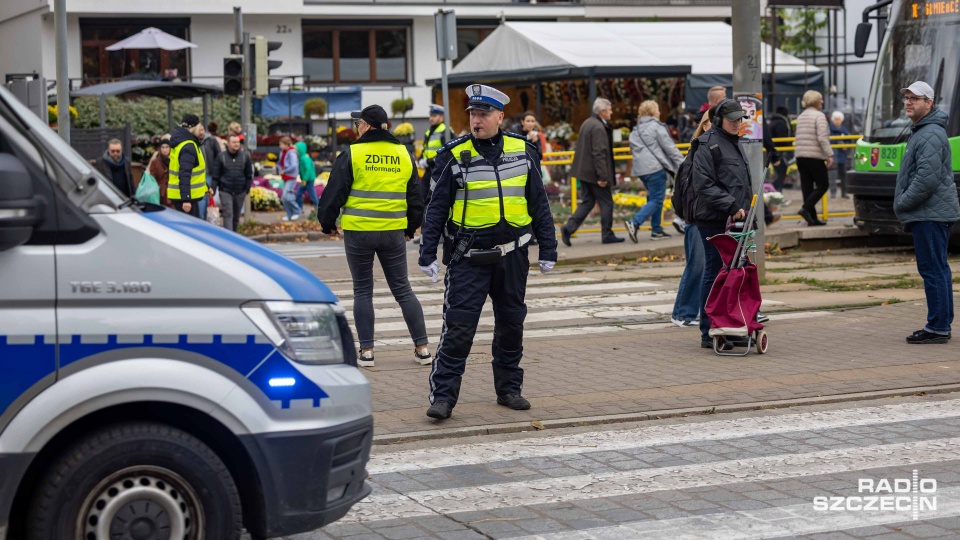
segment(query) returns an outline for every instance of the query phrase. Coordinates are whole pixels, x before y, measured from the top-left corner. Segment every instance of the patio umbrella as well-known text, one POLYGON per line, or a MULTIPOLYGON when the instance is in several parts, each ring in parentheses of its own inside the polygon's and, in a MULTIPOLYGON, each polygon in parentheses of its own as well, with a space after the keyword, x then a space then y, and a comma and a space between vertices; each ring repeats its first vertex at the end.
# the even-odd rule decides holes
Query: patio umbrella
POLYGON ((151 49, 180 50, 188 48, 194 48, 198 45, 176 37, 154 27, 149 27, 138 33, 105 48, 109 51, 115 51, 127 49, 151 49))

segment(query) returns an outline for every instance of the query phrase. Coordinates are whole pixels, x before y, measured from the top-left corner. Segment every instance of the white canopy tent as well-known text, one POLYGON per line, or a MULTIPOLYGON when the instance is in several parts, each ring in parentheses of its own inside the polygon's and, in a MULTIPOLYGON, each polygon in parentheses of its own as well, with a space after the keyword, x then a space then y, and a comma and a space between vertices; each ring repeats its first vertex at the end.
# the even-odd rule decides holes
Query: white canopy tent
MULTIPOLYGON (((686 101, 692 107, 705 100, 706 90, 713 85, 732 86, 733 47, 733 27, 721 22, 505 22, 483 41, 452 70, 448 78, 451 85, 465 85, 477 82, 493 84, 536 83, 554 80, 623 77, 686 77, 686 101)), ((809 88, 823 89, 823 73, 821 69, 794 56, 763 43, 759 65, 766 86, 771 69, 771 59, 775 62, 777 96, 796 95, 809 88)), ((593 97, 594 85, 590 84, 590 101, 593 97)), ((439 84, 439 79, 427 83, 439 84)))
MULTIPOLYGON (((567 78, 574 76, 606 76, 702 74, 716 74, 729 73, 733 66, 732 49, 733 28, 722 22, 652 22, 630 23, 556 22, 505 22, 482 42, 453 69, 449 77, 451 83, 469 83, 475 80, 534 80, 542 77, 567 78)), ((777 49, 775 58, 777 73, 821 72, 819 68, 777 49)), ((762 43, 760 64, 767 72, 773 47, 762 43)))

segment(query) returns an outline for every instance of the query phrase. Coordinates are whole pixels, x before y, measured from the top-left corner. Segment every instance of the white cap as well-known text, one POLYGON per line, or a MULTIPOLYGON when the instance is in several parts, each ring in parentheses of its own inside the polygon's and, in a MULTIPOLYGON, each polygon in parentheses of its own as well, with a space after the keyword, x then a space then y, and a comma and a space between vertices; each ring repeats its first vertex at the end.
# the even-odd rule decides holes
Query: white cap
POLYGON ((901 93, 908 91, 917 96, 921 96, 931 100, 934 100, 934 91, 930 85, 922 81, 916 81, 908 87, 900 90, 901 93))
POLYGON ((486 85, 478 84, 474 84, 466 87, 466 92, 469 98, 469 103, 467 110, 473 109, 490 110, 503 110, 505 105, 510 102, 509 97, 505 94, 496 89, 486 85))

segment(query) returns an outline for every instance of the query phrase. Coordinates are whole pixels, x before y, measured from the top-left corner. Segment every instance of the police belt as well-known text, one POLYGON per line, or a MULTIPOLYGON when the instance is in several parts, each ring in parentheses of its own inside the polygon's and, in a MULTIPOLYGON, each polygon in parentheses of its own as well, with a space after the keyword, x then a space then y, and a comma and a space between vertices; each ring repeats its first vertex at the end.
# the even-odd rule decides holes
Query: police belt
POLYGON ((529 243, 532 238, 532 233, 526 233, 515 240, 504 244, 494 246, 489 249, 471 249, 465 253, 465 257, 471 257, 475 252, 479 255, 499 251, 501 256, 505 256, 512 251, 529 243))

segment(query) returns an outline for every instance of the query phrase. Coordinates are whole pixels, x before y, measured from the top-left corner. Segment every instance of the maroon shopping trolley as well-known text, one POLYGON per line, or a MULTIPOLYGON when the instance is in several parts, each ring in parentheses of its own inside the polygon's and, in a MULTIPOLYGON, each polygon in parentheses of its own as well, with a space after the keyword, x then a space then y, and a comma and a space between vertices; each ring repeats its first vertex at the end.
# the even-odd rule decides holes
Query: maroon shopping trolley
POLYGON ((762 302, 757 268, 747 254, 756 248, 754 239, 755 231, 746 228, 754 222, 757 196, 753 196, 743 232, 716 235, 708 239, 720 253, 723 265, 710 291, 705 307, 705 312, 710 322, 709 335, 712 339, 715 353, 722 356, 746 356, 754 345, 759 354, 767 353, 768 340, 764 327, 755 319, 762 302), (723 347, 728 341, 736 347, 745 346, 744 352, 722 352, 723 347))

